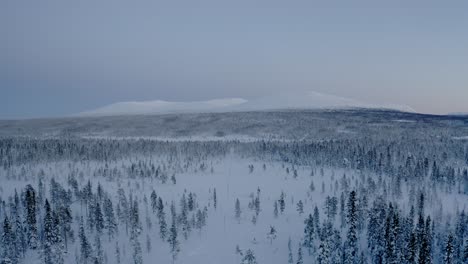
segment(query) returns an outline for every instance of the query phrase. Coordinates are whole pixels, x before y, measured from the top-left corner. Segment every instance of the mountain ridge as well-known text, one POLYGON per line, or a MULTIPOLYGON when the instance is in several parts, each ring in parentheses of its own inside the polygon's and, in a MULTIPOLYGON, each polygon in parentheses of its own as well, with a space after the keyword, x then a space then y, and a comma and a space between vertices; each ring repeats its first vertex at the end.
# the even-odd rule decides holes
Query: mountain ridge
POLYGON ((256 111, 279 110, 310 109, 337 109, 360 108, 383 109, 391 109, 406 112, 417 112, 409 106, 390 104, 386 104, 380 105, 365 103, 353 99, 312 91, 302 93, 280 93, 248 100, 241 98, 222 98, 203 101, 181 102, 174 102, 161 100, 143 101, 118 102, 94 109, 79 113, 75 116, 102 116, 125 115, 150 114, 187 113, 220 112, 235 112, 256 111))

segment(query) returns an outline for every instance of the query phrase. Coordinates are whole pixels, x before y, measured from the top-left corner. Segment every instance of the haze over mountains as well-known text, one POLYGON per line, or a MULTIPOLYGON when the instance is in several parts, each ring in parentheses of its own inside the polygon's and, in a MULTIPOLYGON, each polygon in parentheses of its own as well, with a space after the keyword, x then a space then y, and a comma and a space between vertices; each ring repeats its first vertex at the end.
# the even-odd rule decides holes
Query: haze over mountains
POLYGON ((151 114, 184 113, 217 112, 259 111, 286 109, 329 109, 352 108, 373 108, 392 109, 407 112, 416 112, 411 107, 402 105, 390 104, 378 105, 361 102, 353 99, 311 91, 300 93, 281 93, 262 97, 250 100, 239 98, 226 98, 204 101, 182 102, 172 102, 160 100, 133 102, 118 102, 95 109, 83 112, 78 114, 80 116, 101 116, 124 115, 151 114))

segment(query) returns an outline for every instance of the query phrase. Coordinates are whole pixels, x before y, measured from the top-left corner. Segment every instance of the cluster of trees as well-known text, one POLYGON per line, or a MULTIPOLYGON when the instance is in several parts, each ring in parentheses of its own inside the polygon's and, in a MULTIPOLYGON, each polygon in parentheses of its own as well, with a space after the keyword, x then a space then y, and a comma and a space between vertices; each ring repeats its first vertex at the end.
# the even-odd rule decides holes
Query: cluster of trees
MULTIPOLYGON (((134 195, 124 183, 128 180, 135 184, 155 183, 177 185, 177 173, 197 171, 213 173, 213 161, 232 155, 263 162, 278 162, 286 165, 284 172, 292 180, 307 180, 305 187, 309 195, 294 201, 291 207, 305 221, 290 224, 305 225, 302 240, 288 242, 288 253, 284 260, 299 264, 308 259, 323 263, 468 263, 468 221, 463 202, 450 213, 443 210, 445 198, 456 196, 465 201, 468 196, 468 144, 446 138, 432 139, 408 135, 404 138, 366 138, 327 140, 314 142, 298 141, 263 141, 249 142, 227 141, 197 142, 169 142, 146 140, 124 140, 61 138, 50 139, 0 138, 1 180, 23 180, 29 184, 9 197, 0 197, 1 263, 19 263, 26 258, 29 252, 36 252, 45 263, 64 263, 68 256, 73 255, 78 263, 109 263, 109 253, 103 249, 103 243, 116 245, 112 259, 117 263, 125 263, 127 258, 138 264, 143 262, 143 250, 151 251, 153 239, 159 239, 168 245, 172 260, 176 261, 184 240, 206 227, 210 209, 216 210, 219 205, 216 189, 210 189, 209 201, 200 201, 197 194, 186 190, 175 200, 164 200, 155 190, 149 193, 134 195), (101 180, 118 184, 120 188, 116 191, 95 182, 101 180), (340 176, 325 174, 324 170, 351 172, 340 176), (63 171, 63 175, 49 175, 51 166, 63 171), (322 204, 316 203, 317 194, 325 198, 322 204), (126 242, 132 251, 128 255, 123 249, 126 242), (306 176, 299 174, 304 167, 311 172, 306 176), (148 230, 154 230, 157 236, 150 236, 148 230), (321 191, 314 188, 321 181, 321 191)), ((248 211, 243 211, 241 201, 235 198, 233 218, 240 224, 250 212, 252 225, 257 225, 259 219, 285 219, 290 211, 289 198, 294 198, 294 193, 265 194, 258 188, 248 198, 248 211)), ((238 248, 241 263, 258 263, 253 249, 242 250, 238 248)), ((287 235, 289 230, 281 230, 268 223, 267 239, 272 245, 279 234, 287 235)), ((249 164, 245 173, 255 174, 254 164, 249 164)))
MULTIPOLYGON (((116 241, 115 259, 118 264, 122 261, 121 249, 118 242, 123 233, 129 240, 129 244, 132 248, 131 257, 134 264, 143 263, 142 255, 141 236, 143 227, 140 201, 131 194, 128 198, 123 188, 118 189, 116 199, 99 184, 95 190, 89 180, 81 189, 75 178, 70 177, 65 188, 52 177, 47 189, 41 177, 36 188, 29 184, 19 193, 15 191, 14 196, 4 200, 0 199, 0 216, 3 220, 1 231, 0 263, 20 263, 28 251, 37 252, 45 264, 65 263, 65 255, 72 253, 73 245, 78 245, 75 255, 77 263, 107 263, 107 253, 103 251, 102 241, 109 242, 116 241)), ((183 238, 187 239, 192 230, 201 230, 207 223, 208 207, 200 208, 194 193, 183 194, 180 204, 180 212, 176 213, 176 206, 173 200, 170 206, 171 215, 168 227, 165 206, 167 205, 153 190, 148 200, 145 195, 143 202, 146 209, 151 208, 151 213, 147 213, 146 220, 146 228, 151 229, 155 218, 158 226, 160 239, 168 242, 174 261, 180 250, 179 241, 183 238)), ((147 236, 147 250, 151 250, 151 238, 147 236)))
POLYGON ((369 208, 358 196, 357 191, 351 191, 348 195, 346 206, 346 224, 340 226, 338 221, 328 215, 320 222, 320 214, 309 215, 305 222, 303 246, 307 248, 309 253, 316 256, 317 263, 468 263, 468 220, 464 210, 456 215, 455 227, 451 227, 449 222, 442 224, 436 224, 429 215, 424 214, 425 202, 424 192, 420 194, 417 204, 417 208, 412 207, 407 215, 396 205, 391 203, 387 204, 382 196, 377 197, 369 208), (366 246, 359 242, 367 240, 366 246), (358 216, 364 211, 363 217, 358 216))

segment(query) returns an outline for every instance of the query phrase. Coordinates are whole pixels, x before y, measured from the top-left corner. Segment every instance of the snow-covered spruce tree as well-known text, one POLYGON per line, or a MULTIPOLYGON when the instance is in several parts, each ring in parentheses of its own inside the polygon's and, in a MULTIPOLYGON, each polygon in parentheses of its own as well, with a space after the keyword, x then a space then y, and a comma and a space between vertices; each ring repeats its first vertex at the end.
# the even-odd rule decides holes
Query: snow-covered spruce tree
POLYGON ((187 241, 190 230, 190 227, 188 219, 188 209, 186 197, 184 192, 184 194, 182 196, 180 203, 181 210, 180 213, 178 220, 179 225, 180 224, 182 231, 183 236, 187 241))
POLYGON ((217 199, 216 188, 214 188, 213 191, 213 204, 215 210, 217 207, 217 199))
POLYGON ((317 206, 315 206, 314 209, 313 218, 314 228, 317 238, 320 239, 320 214, 317 206))
POLYGON ((298 250, 298 254, 296 264, 303 264, 303 258, 302 247, 301 243, 299 243, 298 250))
POLYGON ((302 200, 298 200, 300 201, 297 203, 297 211, 300 215, 304 213, 304 208, 302 200))
POLYGON ((304 221, 305 225, 304 232, 304 240, 303 244, 308 250, 309 256, 312 252, 312 250, 314 246, 314 235, 315 237, 314 224, 313 219, 311 214, 309 214, 308 218, 304 221))
POLYGON ((132 249, 132 253, 133 263, 136 264, 141 264, 143 263, 142 254, 141 244, 139 240, 139 237, 141 233, 141 229, 142 229, 140 220, 139 215, 139 209, 138 202, 135 200, 130 210, 130 242, 132 249))
POLYGON ((112 201, 108 198, 105 198, 104 203, 104 226, 107 231, 108 235, 110 241, 118 231, 118 227, 116 219, 114 212, 112 201))
POLYGON ((54 264, 53 255, 56 252, 53 252, 53 241, 57 238, 55 238, 53 222, 51 209, 48 201, 46 198, 45 202, 45 206, 44 227, 44 235, 42 249, 43 247, 43 255, 44 263, 47 264, 54 264))
POLYGON ((274 218, 278 218, 278 201, 275 200, 274 205, 274 210, 273 212, 274 218))
POLYGON ((371 255, 372 263, 382 263, 383 261, 385 245, 385 239, 384 237, 385 231, 386 207, 384 198, 380 196, 374 200, 372 208, 369 213, 368 234, 368 246, 371 255))
POLYGON ((447 240, 445 244, 444 251, 444 264, 454 264, 454 248, 453 246, 454 238, 452 234, 449 234, 447 240))
POLYGON ((65 245, 65 243, 63 239, 63 231, 62 233, 63 228, 61 228, 62 224, 64 221, 61 214, 60 213, 56 211, 52 211, 53 225, 53 238, 52 242, 54 255, 53 258, 55 264, 60 264, 64 263, 64 256, 66 252, 65 245))
POLYGON ((5 264, 14 264, 18 263, 18 252, 16 252, 16 249, 14 244, 15 236, 12 229, 11 224, 7 217, 5 217, 3 224, 3 230, 1 240, 1 256, 0 263, 5 264))
POLYGON ((239 223, 240 223, 241 213, 240 203, 239 199, 236 199, 235 206, 235 217, 238 222, 239 223))
POLYGON ((177 231, 177 224, 175 214, 175 206, 173 202, 171 205, 172 216, 173 215, 172 219, 172 223, 170 228, 169 231, 168 241, 170 246, 170 250, 172 257, 172 262, 174 263, 180 250, 177 231))
POLYGON ((85 232, 83 217, 82 219, 81 217, 79 231, 80 252, 81 254, 80 259, 81 263, 86 264, 87 264, 91 263, 92 259, 92 248, 89 242, 85 232))
POLYGON ((290 264, 294 264, 294 260, 292 252, 291 238, 289 238, 288 241, 288 263, 290 264))
POLYGON ((331 241, 331 236, 332 224, 327 221, 323 223, 323 226, 320 233, 320 242, 317 257, 317 263, 322 264, 326 264, 331 263, 331 252, 332 248, 331 241))
POLYGON ((29 248, 34 249, 38 248, 37 247, 38 235, 36 212, 36 207, 37 203, 36 200, 36 196, 34 188, 30 185, 27 185, 26 188, 25 198, 26 202, 26 218, 27 236, 29 248))
POLYGON ((26 233, 25 234, 25 229, 22 218, 18 211, 17 211, 14 217, 15 217, 14 229, 15 237, 15 247, 18 254, 18 257, 24 257, 27 249, 28 249, 26 233))
POLYGON ((151 193, 150 198, 151 202, 151 206, 153 213, 156 213, 158 209, 158 198, 156 192, 153 190, 151 193))
POLYGON ((93 216, 94 221, 94 225, 97 233, 100 235, 102 234, 104 227, 104 218, 102 212, 101 207, 99 202, 97 202, 94 207, 94 213, 93 211, 94 217, 93 216))
POLYGON ((188 209, 189 211, 193 211, 194 210, 196 205, 195 198, 195 193, 194 195, 191 191, 188 195, 187 203, 188 209))
POLYGON ((94 261, 93 264, 103 264, 104 262, 104 254, 100 237, 100 234, 96 232, 94 245, 95 251, 94 261))
POLYGON ((280 199, 278 201, 280 208, 280 212, 283 213, 285 209, 285 195, 283 191, 282 190, 280 197, 280 199))
POLYGON ((460 260, 460 262, 463 258, 463 244, 466 236, 467 238, 468 236, 468 218, 466 217, 465 210, 463 210, 458 214, 457 221, 455 230, 455 234, 459 234, 456 236, 454 236, 454 253, 455 259, 460 260))
POLYGON ((345 255, 345 264, 352 264, 357 263, 358 246, 357 243, 357 196, 355 191, 351 191, 349 195, 347 206, 348 211, 347 212, 347 217, 348 229, 346 243, 345 248, 346 246, 345 255))
POLYGON ((164 204, 160 196, 158 199, 157 215, 159 223, 159 233, 162 240, 164 240, 166 239, 167 231, 167 226, 164 208, 164 204))
POLYGON ((465 240, 465 246, 463 251, 462 262, 463 263, 468 263, 468 236, 465 240))
POLYGON ((126 234, 128 235, 129 223, 130 208, 129 203, 125 194, 125 192, 123 188, 119 188, 118 191, 118 200, 119 200, 118 204, 118 208, 120 208, 118 215, 119 221, 125 225, 126 234))
POLYGON ((274 239, 275 241, 277 234, 277 232, 274 226, 270 226, 269 232, 267 233, 267 237, 270 241, 270 246, 272 243, 274 239))
POLYGON ((243 258, 241 264, 258 264, 258 261, 257 263, 256 258, 254 252, 250 249, 248 249, 245 253, 243 258))

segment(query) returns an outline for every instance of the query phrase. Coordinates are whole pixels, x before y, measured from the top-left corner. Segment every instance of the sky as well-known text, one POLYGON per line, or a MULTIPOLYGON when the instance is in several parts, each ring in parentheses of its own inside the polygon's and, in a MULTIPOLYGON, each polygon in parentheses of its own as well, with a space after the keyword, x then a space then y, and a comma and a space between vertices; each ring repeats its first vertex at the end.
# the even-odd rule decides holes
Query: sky
POLYGON ((231 97, 254 98, 281 92, 317 91, 376 104, 390 103, 410 106, 419 112, 440 114, 452 112, 468 112, 468 1, 454 1, 243 1, 121 1, 117 0, 41 1, 6 0, 0 2, 0 119, 8 119, 65 116, 120 101, 164 100, 173 101, 192 101, 231 97))

